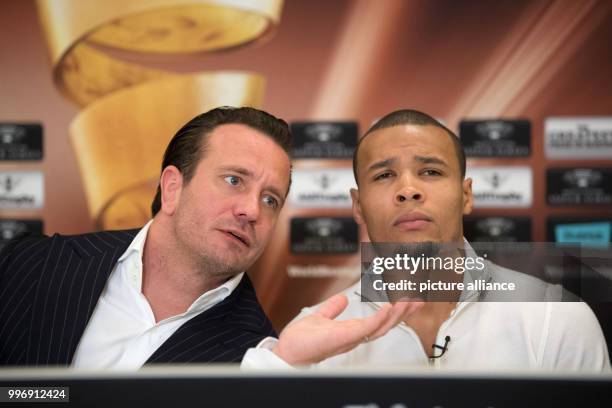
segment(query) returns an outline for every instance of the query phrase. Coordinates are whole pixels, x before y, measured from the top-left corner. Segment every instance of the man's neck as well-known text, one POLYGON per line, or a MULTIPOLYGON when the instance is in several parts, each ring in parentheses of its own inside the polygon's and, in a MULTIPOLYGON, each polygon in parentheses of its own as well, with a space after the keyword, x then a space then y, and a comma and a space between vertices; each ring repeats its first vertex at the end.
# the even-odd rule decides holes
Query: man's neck
MULTIPOLYGON (((449 318, 451 313, 458 303, 451 301, 449 302, 426 302, 422 308, 404 320, 405 324, 413 329, 420 341, 427 356, 430 357, 434 355, 433 343, 435 344, 442 324, 449 318)), ((445 336, 445 333, 440 334, 445 336)))
MULTIPOLYGON (((433 270, 425 274, 427 278, 434 282, 443 282, 451 285, 446 289, 435 291, 430 291, 423 297, 427 300, 422 308, 418 311, 404 320, 404 323, 413 329, 418 336, 423 346, 424 350, 429 357, 435 355, 433 345, 436 341, 440 329, 442 325, 450 316, 453 310, 457 307, 462 291, 458 289, 456 285, 463 281, 463 273, 458 273, 453 269, 449 270, 433 270)), ((450 258, 465 257, 463 246, 463 241, 459 242, 455 242, 456 249, 451 245, 441 251, 437 256, 444 258, 450 258)))
POLYGON ((176 241, 172 237, 171 232, 165 230, 164 226, 154 220, 151 225, 146 238, 143 254, 142 292, 149 303, 154 314, 156 322, 184 313, 202 294, 221 285, 226 279, 221 278, 211 279, 190 256, 176 246, 176 241))

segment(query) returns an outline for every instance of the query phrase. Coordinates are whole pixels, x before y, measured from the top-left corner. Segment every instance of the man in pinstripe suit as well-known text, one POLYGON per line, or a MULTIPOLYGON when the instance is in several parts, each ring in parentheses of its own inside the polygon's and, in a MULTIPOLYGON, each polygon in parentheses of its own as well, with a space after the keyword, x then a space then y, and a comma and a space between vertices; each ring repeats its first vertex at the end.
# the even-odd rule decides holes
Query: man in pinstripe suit
POLYGON ((255 108, 216 108, 194 118, 177 132, 165 152, 159 185, 152 207, 153 219, 140 230, 99 232, 75 236, 24 237, 7 244, 0 257, 0 365, 71 365, 78 368, 136 369, 147 363, 239 362, 246 350, 274 332, 259 304, 250 281, 244 273, 260 255, 269 239, 290 186, 289 129, 285 122, 255 108))
MULTIPOLYGON (((170 142, 165 153, 159 185, 152 206, 153 219, 140 230, 100 232, 76 236, 24 237, 8 244, 0 255, 0 365, 71 365, 76 368, 111 369, 136 369, 147 363, 239 362, 248 348, 255 346, 275 332, 259 304, 249 279, 244 273, 260 255, 269 239, 290 187, 289 130, 285 122, 257 109, 224 107, 197 116, 180 129, 170 142)), ((316 339, 333 353, 367 337, 379 336, 401 321, 410 308, 400 302, 364 319, 337 323, 332 313, 325 315, 304 330, 313 329, 316 339)), ((328 306, 332 312, 338 307, 337 298, 331 298, 328 306)))

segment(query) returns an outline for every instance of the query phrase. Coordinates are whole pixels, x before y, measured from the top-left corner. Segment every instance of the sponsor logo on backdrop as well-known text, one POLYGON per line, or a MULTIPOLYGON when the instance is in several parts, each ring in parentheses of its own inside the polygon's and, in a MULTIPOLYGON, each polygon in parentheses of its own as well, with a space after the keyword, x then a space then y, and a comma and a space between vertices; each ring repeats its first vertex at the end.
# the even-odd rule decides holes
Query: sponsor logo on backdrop
POLYGON ((10 240, 22 234, 30 233, 35 234, 43 234, 43 224, 41 220, 27 220, 5 219, 0 219, 0 249, 10 240))
POLYGON ((332 123, 320 123, 305 127, 304 131, 307 137, 313 142, 334 142, 338 140, 342 134, 343 129, 341 125, 332 123))
POLYGON ((469 242, 527 242, 531 240, 531 220, 527 217, 466 217, 464 220, 464 233, 469 242))
POLYGON ((351 167, 339 169, 294 169, 292 176, 293 180, 291 190, 289 194, 289 202, 296 207, 321 208, 351 208, 352 203, 350 195, 350 189, 356 187, 351 167))
POLYGON ((24 127, 15 125, 4 124, 0 124, 0 141, 1 145, 8 145, 22 142, 26 135, 26 131, 24 127))
POLYGON ((612 204, 612 168, 581 168, 577 169, 547 169, 547 202, 551 205, 608 205, 612 204))
POLYGON ((489 120, 485 121, 462 121, 460 124, 460 138, 465 151, 468 157, 525 157, 530 155, 531 151, 531 126, 529 121, 525 120, 489 120))
POLYGON ((570 242, 581 242, 594 241, 600 243, 605 243, 610 242, 612 227, 612 217, 603 216, 605 217, 549 217, 547 223, 547 240, 553 242, 567 243, 570 242))
POLYGON ((597 223, 562 224, 556 225, 555 230, 555 241, 559 243, 580 243, 589 246, 599 246, 603 245, 607 246, 610 241, 610 232, 612 224, 608 222, 601 222, 597 223))
POLYGON ((358 139, 358 127, 356 122, 296 122, 291 124, 291 129, 293 137, 293 158, 299 159, 303 158, 324 159, 322 158, 341 159, 345 159, 352 158, 358 139))
MULTIPOLYGON (((609 287, 609 281, 612 277, 612 267, 610 261, 610 244, 612 236, 612 216, 574 217, 550 217, 547 221, 547 240, 565 246, 575 247, 576 244, 580 244, 580 261, 578 275, 570 273, 569 278, 578 276, 596 278, 606 277, 607 282, 603 282, 605 287, 609 287)), ((568 274, 557 264, 546 265, 545 273, 549 276, 560 280, 568 274)), ((598 288, 598 283, 593 281, 589 283, 589 288, 598 288)))
POLYGON ((42 126, 38 124, 22 124, 0 123, 0 160, 8 160, 14 161, 23 160, 41 160, 43 156, 42 145, 42 126))
POLYGON ((43 207, 43 173, 31 171, 26 172, 16 171, 5 171, 0 173, 0 209, 34 209, 43 207))
POLYGON ((287 273, 289 277, 311 278, 334 277, 351 277, 358 278, 360 275, 360 269, 359 265, 351 266, 352 265, 340 266, 336 266, 320 264, 312 264, 308 265, 287 265, 287 273))
POLYGON ((358 227, 352 217, 309 217, 307 218, 297 217, 291 219, 290 224, 291 229, 290 236, 290 242, 291 252, 295 254, 336 254, 355 253, 358 249, 358 227))
POLYGON ((545 120, 545 152, 547 158, 556 159, 568 158, 573 159, 606 159, 612 157, 612 117, 568 117, 566 118, 549 118, 545 120))
POLYGON ((497 167, 472 167, 467 169, 467 177, 473 178, 472 189, 473 187, 474 205, 477 208, 496 208, 529 207, 532 203, 532 172, 531 168, 524 166, 505 167, 501 166, 497 167))

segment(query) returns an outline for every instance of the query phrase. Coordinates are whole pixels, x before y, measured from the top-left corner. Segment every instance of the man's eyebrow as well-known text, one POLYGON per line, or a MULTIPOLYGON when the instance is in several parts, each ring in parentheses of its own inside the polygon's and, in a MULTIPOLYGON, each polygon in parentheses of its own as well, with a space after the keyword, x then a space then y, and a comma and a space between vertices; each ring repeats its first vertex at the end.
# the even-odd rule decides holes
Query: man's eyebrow
POLYGON ((391 157, 374 163, 368 167, 367 172, 371 172, 371 171, 390 166, 396 163, 398 159, 396 158, 398 157, 391 157))
POLYGON ((433 156, 414 156, 414 160, 421 163, 426 164, 438 164, 443 166, 448 167, 448 164, 443 160, 437 157, 433 156))
POLYGON ((241 175, 248 177, 253 177, 253 173, 249 170, 243 167, 237 166, 225 166, 221 167, 221 170, 226 171, 232 171, 241 175))
MULTIPOLYGON (((236 166, 221 166, 222 171, 232 171, 240 175, 244 176, 248 178, 252 178, 254 176, 252 172, 244 167, 236 166)), ((280 192, 275 186, 270 185, 265 188, 275 195, 282 201, 284 201, 284 196, 280 192)))

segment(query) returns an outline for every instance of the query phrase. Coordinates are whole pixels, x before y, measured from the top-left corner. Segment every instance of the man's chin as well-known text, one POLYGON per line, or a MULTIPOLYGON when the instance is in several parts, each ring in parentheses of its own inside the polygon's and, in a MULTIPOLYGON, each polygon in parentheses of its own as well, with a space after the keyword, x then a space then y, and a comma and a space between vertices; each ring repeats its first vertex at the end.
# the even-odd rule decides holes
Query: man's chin
POLYGON ((441 237, 432 235, 424 232, 416 232, 418 233, 402 234, 395 234, 390 237, 385 237, 385 239, 380 241, 376 240, 372 240, 372 242, 391 243, 414 244, 427 243, 425 242, 436 243, 443 243, 444 241, 441 237))
POLYGON ((252 264, 252 262, 236 262, 236 258, 232 259, 220 259, 219 264, 225 273, 234 275, 238 273, 242 272, 249 268, 252 264))
POLYGON ((253 262, 236 262, 236 254, 226 254, 214 256, 208 254, 201 257, 201 268, 206 271, 210 276, 231 278, 237 274, 245 271, 253 262))
POLYGON ((398 243, 397 246, 398 246, 397 251, 399 253, 406 254, 413 257, 422 256, 429 256, 427 257, 435 256, 439 253, 441 248, 443 244, 439 242, 431 241, 422 241, 398 243))

